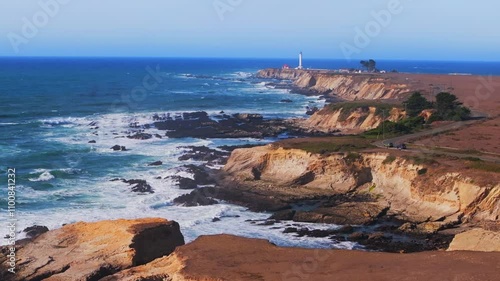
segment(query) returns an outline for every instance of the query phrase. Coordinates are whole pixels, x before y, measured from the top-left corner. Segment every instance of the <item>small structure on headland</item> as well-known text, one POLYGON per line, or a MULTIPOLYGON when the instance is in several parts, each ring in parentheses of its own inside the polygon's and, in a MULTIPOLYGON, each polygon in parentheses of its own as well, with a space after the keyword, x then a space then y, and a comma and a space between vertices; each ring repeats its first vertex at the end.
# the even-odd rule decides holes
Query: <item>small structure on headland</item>
POLYGON ((303 55, 301 51, 299 54, 299 66, 295 69, 303 69, 303 65, 302 63, 303 59, 303 55))

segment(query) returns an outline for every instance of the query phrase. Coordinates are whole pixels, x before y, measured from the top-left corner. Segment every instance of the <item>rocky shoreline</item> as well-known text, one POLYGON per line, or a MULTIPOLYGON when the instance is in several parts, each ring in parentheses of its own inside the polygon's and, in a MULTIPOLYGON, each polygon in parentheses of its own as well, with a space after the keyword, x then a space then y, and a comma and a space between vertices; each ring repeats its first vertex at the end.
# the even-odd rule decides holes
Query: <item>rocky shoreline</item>
MULTIPOLYGON (((174 176, 158 177, 174 181, 179 189, 192 191, 174 199, 173 204, 188 207, 212 205, 225 202, 245 207, 252 211, 270 213, 266 220, 247 220, 249 224, 272 227, 277 224, 284 225, 283 233, 308 239, 327 238, 337 243, 349 240, 365 251, 313 250, 277 247, 266 241, 225 235, 203 236, 186 245, 178 223, 162 219, 121 220, 71 224, 51 231, 41 225, 25 229, 28 238, 18 242, 18 266, 16 275, 9 274, 4 267, 7 263, 7 248, 1 247, 0 264, 0 280, 280 280, 366 280, 409 280, 413 273, 426 280, 497 280, 499 253, 484 253, 499 251, 500 181, 498 174, 465 170, 456 159, 423 160, 416 157, 391 154, 377 149, 358 151, 322 151, 318 153, 284 147, 283 143, 277 142, 266 146, 227 146, 214 148, 203 146, 178 147, 186 152, 177 159, 185 164, 178 168, 193 177, 174 176), (330 224, 333 228, 305 227, 299 223, 330 224)), ((209 115, 205 112, 185 112, 177 115, 153 115, 151 124, 130 124, 130 129, 123 138, 146 140, 154 138, 263 138, 329 136, 337 133, 325 125, 326 130, 318 130, 317 124, 306 127, 295 121, 265 118, 259 114, 209 115), (146 131, 155 128, 165 133, 152 135, 146 131)), ((398 99, 416 86, 410 83, 392 82, 377 76, 354 76, 305 71, 268 69, 257 73, 258 78, 285 80, 290 82, 269 82, 269 86, 286 88, 304 95, 320 95, 328 101, 366 99, 398 99)), ((154 189, 145 179, 109 179, 127 184, 132 192, 140 194, 155 193, 154 189)), ((368 127, 384 121, 373 114, 377 109, 368 108, 367 114, 374 115, 368 127)), ((322 118, 320 109, 310 109, 311 120, 322 118)), ((110 148, 118 153, 128 148, 118 144, 110 148)), ((158 168, 165 163, 153 161, 147 167, 158 168)), ((214 217, 212 222, 216 223, 224 218, 214 217)), ((394 116, 401 116, 396 108, 394 116)), ((339 124, 338 118, 332 122, 339 124)))
MULTIPOLYGON (((0 250, 0 279, 6 281, 67 280, 105 281, 124 280, 134 281, 159 280, 185 281, 190 280, 330 280, 334 279, 347 280, 414 280, 415 276, 427 280, 496 280, 500 267, 498 263, 499 253, 457 251, 447 252, 442 251, 424 252, 408 255, 386 253, 317 249, 280 248, 264 240, 252 239, 226 235, 203 236, 186 245, 178 223, 164 219, 153 218, 149 219, 107 221, 92 223, 78 223, 65 226, 57 230, 46 232, 18 247, 19 258, 14 274, 6 270, 8 249, 4 246, 0 250)), ((476 235, 475 243, 482 248, 493 240, 477 238, 478 233, 471 233, 467 238, 476 235)))
MULTIPOLYGON (((362 165, 363 157, 357 153, 341 154, 336 157, 318 157, 315 163, 297 173, 287 173, 279 169, 295 169, 314 157, 302 151, 296 155, 285 151, 283 160, 273 163, 274 147, 269 148, 249 148, 247 158, 240 158, 244 150, 230 147, 215 149, 204 147, 187 147, 188 151, 178 159, 182 161, 192 160, 206 163, 198 167, 191 165, 185 167, 195 178, 171 177, 177 182, 180 189, 188 189, 193 191, 175 199, 173 203, 187 207, 217 204, 220 200, 249 208, 253 211, 274 213, 267 221, 250 222, 255 224, 270 225, 284 221, 289 222, 284 232, 292 235, 314 237, 328 237, 335 241, 350 241, 358 243, 368 249, 395 252, 413 252, 446 249, 456 233, 470 221, 463 218, 463 204, 467 206, 478 197, 490 192, 491 188, 477 187, 475 196, 467 193, 467 202, 450 203, 441 209, 434 200, 448 196, 466 197, 458 192, 447 194, 431 194, 432 200, 413 200, 405 188, 415 188, 411 182, 419 178, 379 179, 373 170, 379 168, 387 155, 378 156, 377 167, 362 165), (318 229, 296 227, 296 222, 325 223, 345 226, 340 230, 325 231, 318 229), (380 192, 388 182, 395 181, 392 185, 400 185, 391 193, 380 192), (226 165, 222 171, 211 170, 214 165, 226 165), (331 169, 327 175, 320 175, 319 170, 331 169), (266 169, 274 176, 266 178, 266 169), (397 196, 406 195, 394 201, 391 197, 397 196), (245 163, 246 167, 236 168, 240 163, 245 163), (341 165, 333 164, 340 161, 345 164, 341 165), (348 157, 356 157, 351 162, 348 157)), ((154 124, 145 124, 166 131, 165 135, 170 138, 193 137, 204 138, 277 137, 281 135, 304 137, 322 135, 330 135, 335 132, 328 130, 321 135, 318 131, 306 130, 297 123, 286 120, 267 120, 258 114, 238 114, 228 115, 223 112, 215 116, 210 116, 205 112, 186 112, 176 116, 164 115, 153 115, 154 124)), ((334 99, 365 95, 363 91, 372 91, 382 86, 391 89, 379 98, 392 98, 403 95, 414 86, 387 82, 371 76, 336 75, 292 70, 288 71, 271 69, 258 72, 256 78, 281 80, 285 82, 268 82, 274 87, 288 88, 306 94, 322 95, 334 99), (357 82, 356 95, 349 89, 357 82), (344 79, 355 79, 349 83, 344 79), (336 87, 334 92, 329 86, 336 87)), ((398 159, 400 169, 391 173, 403 175, 417 174, 419 170, 428 169, 398 159)), ((149 192, 148 188, 137 181, 123 180, 128 183, 137 183, 135 190, 149 192)), ((142 137, 144 133, 138 132, 129 137, 142 137)), ((381 122, 380 118, 372 122, 372 127, 381 122)))

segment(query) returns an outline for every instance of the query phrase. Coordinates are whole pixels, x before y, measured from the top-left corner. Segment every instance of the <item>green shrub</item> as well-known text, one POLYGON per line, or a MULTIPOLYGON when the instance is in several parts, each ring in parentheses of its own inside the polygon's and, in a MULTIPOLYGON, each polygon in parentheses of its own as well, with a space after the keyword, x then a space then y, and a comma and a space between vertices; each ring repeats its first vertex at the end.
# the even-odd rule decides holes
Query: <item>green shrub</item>
POLYGON ((392 155, 390 155, 381 163, 385 164, 389 164, 393 163, 396 159, 396 157, 392 155))
POLYGON ((474 157, 466 157, 463 159, 473 162, 477 162, 482 161, 480 158, 474 157))
POLYGON ((349 152, 344 158, 347 163, 353 163, 361 159, 361 155, 359 153, 349 152))
POLYGON ((485 171, 489 172, 500 173, 500 164, 493 163, 489 163, 482 161, 475 161, 477 162, 473 162, 470 167, 474 169, 485 171))

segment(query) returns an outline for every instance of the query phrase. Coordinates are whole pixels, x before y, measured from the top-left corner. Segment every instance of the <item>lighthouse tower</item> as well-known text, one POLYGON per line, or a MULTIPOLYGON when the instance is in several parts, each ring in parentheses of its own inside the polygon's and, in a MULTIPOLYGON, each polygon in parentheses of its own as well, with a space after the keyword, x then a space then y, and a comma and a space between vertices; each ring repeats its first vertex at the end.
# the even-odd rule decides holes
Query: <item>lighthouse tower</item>
POLYGON ((298 65, 297 69, 303 69, 303 63, 302 65, 303 59, 303 55, 301 51, 299 54, 299 67, 298 65))

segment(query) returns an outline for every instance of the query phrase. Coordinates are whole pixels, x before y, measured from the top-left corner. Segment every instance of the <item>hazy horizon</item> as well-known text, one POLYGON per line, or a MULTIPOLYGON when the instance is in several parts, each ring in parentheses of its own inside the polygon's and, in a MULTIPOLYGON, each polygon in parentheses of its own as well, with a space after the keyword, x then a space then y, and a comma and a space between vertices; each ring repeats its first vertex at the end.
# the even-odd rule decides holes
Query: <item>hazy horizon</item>
MULTIPOLYGON (((91 55, 73 56, 69 55, 65 56, 64 55, 58 56, 39 55, 37 56, 0 56, 3 59, 27 59, 31 58, 48 59, 52 58, 57 59, 124 59, 218 59, 225 60, 223 59, 232 60, 244 59, 248 60, 250 59, 261 60, 294 60, 298 57, 242 57, 236 56, 232 57, 212 56, 214 57, 204 56, 145 56, 133 55, 129 56, 91 55)), ((380 59, 368 57, 364 58, 352 58, 350 62, 356 62, 362 60, 373 59, 379 62, 444 62, 457 63, 461 62, 474 63, 500 63, 500 60, 476 60, 472 59, 468 60, 464 59, 394 59, 380 59)), ((305 61, 309 60, 316 61, 345 61, 345 58, 323 58, 314 57, 310 58, 305 58, 305 61)))
POLYGON ((301 50, 308 59, 348 59, 355 60, 371 58, 379 60, 452 61, 500 61, 500 39, 493 28, 500 25, 496 12, 500 4, 492 0, 487 0, 480 4, 462 1, 443 0, 438 3, 427 0, 422 1, 400 0, 373 0, 355 3, 323 0, 303 1, 226 0, 180 1, 149 0, 139 3, 127 0, 89 1, 63 0, 39 0, 39 1, 8 2, 0 12, 0 57, 117 57, 206 58, 294 58, 301 50))

